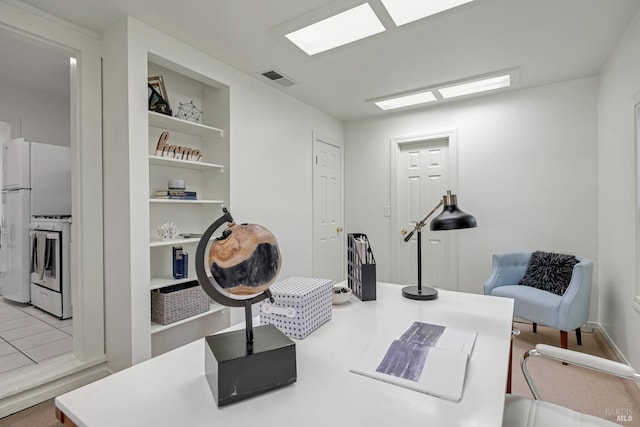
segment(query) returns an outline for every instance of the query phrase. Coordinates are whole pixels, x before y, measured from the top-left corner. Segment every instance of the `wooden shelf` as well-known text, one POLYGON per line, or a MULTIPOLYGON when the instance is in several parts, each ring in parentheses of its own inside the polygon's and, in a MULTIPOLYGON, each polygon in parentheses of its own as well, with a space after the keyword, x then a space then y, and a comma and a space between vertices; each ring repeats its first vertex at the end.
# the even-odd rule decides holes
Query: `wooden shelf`
POLYGON ((155 239, 151 239, 150 243, 150 247, 158 247, 176 245, 182 245, 192 243, 198 243, 200 240, 199 236, 198 238, 183 238, 167 240, 155 239))
POLYGON ((225 132, 221 129, 197 123, 191 122, 155 112, 149 111, 148 114, 149 126, 160 128, 164 130, 170 130, 181 133, 210 138, 222 138, 225 132))
POLYGON ((194 200, 172 199, 150 198, 149 203, 173 204, 216 204, 220 205, 224 204, 224 200, 212 200, 202 199, 194 200))
POLYGON ((164 331, 169 329, 192 321, 196 319, 217 313, 222 311, 226 308, 219 304, 215 303, 211 303, 210 306, 209 311, 204 312, 170 324, 166 325, 162 325, 152 322, 151 323, 151 333, 152 335, 159 332, 164 331))
POLYGON ((152 155, 149 155, 149 163, 154 165, 163 166, 176 167, 190 169, 203 170, 216 169, 220 169, 221 173, 224 171, 224 166, 219 164, 191 161, 186 160, 169 158, 152 155))

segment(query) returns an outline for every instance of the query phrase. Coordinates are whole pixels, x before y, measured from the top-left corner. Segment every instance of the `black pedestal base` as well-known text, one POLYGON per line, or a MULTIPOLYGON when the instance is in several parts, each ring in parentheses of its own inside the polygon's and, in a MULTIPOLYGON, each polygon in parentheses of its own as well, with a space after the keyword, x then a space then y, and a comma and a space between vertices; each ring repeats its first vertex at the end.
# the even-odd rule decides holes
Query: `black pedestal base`
POLYGON ((295 382, 297 378, 296 367, 295 343, 272 325, 254 327, 253 353, 247 353, 245 329, 206 337, 205 354, 205 367, 206 377, 218 406, 224 405, 251 397, 295 382))
POLYGON ((423 287, 420 291, 417 286, 407 286, 402 289, 402 295, 407 298, 417 300, 434 300, 438 298, 438 292, 436 289, 428 287, 423 287))

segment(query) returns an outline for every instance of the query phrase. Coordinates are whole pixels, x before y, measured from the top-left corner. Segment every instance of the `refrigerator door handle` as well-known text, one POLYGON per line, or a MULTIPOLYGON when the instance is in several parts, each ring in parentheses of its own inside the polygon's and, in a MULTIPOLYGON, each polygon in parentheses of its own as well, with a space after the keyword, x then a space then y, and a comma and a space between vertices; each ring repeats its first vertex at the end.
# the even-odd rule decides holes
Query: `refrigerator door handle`
MULTIPOLYGON (((4 255, 3 254, 2 251, 3 247, 7 242, 8 244, 8 234, 9 230, 6 226, 5 217, 0 218, 0 256, 4 255)), ((4 200, 5 191, 2 191, 2 197, 4 200)), ((4 202, 2 205, 4 206, 4 202)))
POLYGON ((8 271, 8 260, 9 254, 8 256, 9 230, 5 227, 0 225, 0 273, 4 273, 8 271))
MULTIPOLYGON (((6 228, 5 221, 5 217, 0 218, 0 258, 2 258, 4 255, 2 251, 3 245, 7 239, 6 238, 5 234, 8 234, 8 230, 6 228)), ((3 189, 0 192, 0 196, 2 200, 2 204, 1 205, 4 211, 4 209, 7 190, 3 189)), ((3 259, 0 259, 1 264, 3 259)), ((1 272, 5 270, 0 269, 1 272)))

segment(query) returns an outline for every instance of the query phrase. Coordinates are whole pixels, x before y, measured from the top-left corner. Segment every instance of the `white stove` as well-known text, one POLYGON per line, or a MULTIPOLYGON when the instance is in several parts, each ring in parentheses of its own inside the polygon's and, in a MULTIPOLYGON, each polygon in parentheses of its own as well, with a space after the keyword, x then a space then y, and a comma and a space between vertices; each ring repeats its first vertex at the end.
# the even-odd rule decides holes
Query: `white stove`
POLYGON ((39 215, 33 216, 30 223, 31 253, 32 264, 30 278, 31 304, 62 319, 72 318, 71 292, 70 285, 70 265, 71 217, 66 215, 56 216, 39 215))
POLYGON ((70 216, 42 216, 32 216, 30 224, 30 229, 37 229, 41 228, 56 231, 61 231, 66 228, 70 229, 70 225, 72 221, 70 216))

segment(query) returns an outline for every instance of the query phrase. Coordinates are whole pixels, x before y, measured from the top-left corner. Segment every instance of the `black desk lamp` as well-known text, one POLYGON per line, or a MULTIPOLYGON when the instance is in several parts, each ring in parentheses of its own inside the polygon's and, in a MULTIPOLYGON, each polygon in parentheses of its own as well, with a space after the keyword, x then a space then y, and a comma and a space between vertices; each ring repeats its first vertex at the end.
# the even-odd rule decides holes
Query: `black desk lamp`
POLYGON ((421 235, 422 229, 426 224, 426 220, 439 208, 444 205, 442 213, 432 220, 430 224, 430 230, 434 231, 464 229, 476 227, 477 223, 474 217, 460 210, 457 206, 457 197, 448 190, 439 203, 422 221, 418 222, 413 230, 405 237, 404 241, 408 242, 416 231, 417 233, 417 251, 418 271, 417 286, 407 286, 402 289, 402 295, 407 298, 417 300, 432 300, 437 299, 438 293, 436 289, 428 287, 422 288, 421 241, 421 235))

